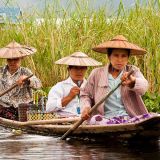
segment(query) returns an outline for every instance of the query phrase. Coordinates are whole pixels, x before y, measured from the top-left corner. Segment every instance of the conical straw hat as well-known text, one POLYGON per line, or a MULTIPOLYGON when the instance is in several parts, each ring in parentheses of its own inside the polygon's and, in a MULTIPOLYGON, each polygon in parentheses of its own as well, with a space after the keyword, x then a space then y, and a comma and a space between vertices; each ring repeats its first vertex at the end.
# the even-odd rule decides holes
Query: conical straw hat
POLYGON ((22 45, 19 44, 19 43, 12 41, 14 42, 9 43, 6 47, 0 49, 0 58, 10 59, 19 58, 31 55, 35 53, 36 51, 36 49, 35 48, 22 45))
POLYGON ((124 36, 120 35, 117 36, 113 38, 113 39, 100 44, 97 46, 93 48, 92 49, 97 52, 103 53, 107 53, 107 49, 110 48, 125 49, 130 49, 130 54, 133 55, 142 55, 146 53, 146 50, 132 43, 128 42, 128 41, 124 36))
POLYGON ((71 55, 63 58, 55 62, 55 64, 61 64, 75 66, 98 66, 103 64, 89 57, 84 53, 80 52, 76 52, 71 55))

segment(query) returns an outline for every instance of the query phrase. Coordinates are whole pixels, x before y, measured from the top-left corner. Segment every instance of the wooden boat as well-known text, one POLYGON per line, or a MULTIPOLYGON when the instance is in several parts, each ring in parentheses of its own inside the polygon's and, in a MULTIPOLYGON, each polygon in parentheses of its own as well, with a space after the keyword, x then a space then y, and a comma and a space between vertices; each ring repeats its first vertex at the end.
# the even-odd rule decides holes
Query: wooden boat
MULTIPOLYGON (((111 138, 115 140, 118 139, 130 139, 134 138, 143 139, 149 138, 150 139, 156 139, 160 137, 160 115, 157 115, 136 123, 120 124, 112 124, 101 126, 103 125, 87 125, 83 124, 74 131, 70 136, 74 137, 83 138, 95 138, 97 141, 97 138, 103 140, 101 141, 105 141, 105 139, 111 139, 111 138)), ((69 130, 73 125, 74 124, 68 124, 68 123, 77 121, 78 119, 73 118, 67 119, 55 119, 47 121, 47 120, 38 121, 22 122, 10 120, 3 118, 0 117, 0 126, 7 128, 20 129, 28 133, 39 134, 46 135, 61 136, 69 130)), ((89 112, 90 116, 98 106, 101 103, 109 97, 122 83, 121 81, 115 88, 108 93, 98 102, 93 106, 89 112)), ((16 85, 13 85, 12 87, 0 94, 0 97, 16 87, 16 85)), ((133 72, 132 70, 128 75, 128 76, 132 74, 133 72)), ((26 109, 24 114, 26 119, 26 109)), ((24 108, 22 108, 23 113, 24 112, 24 108)), ((22 115, 22 119, 24 118, 22 115)))
MULTIPOLYGON (((156 116, 149 118, 137 123, 122 124, 104 125, 106 126, 94 125, 82 125, 75 131, 69 137, 87 138, 91 139, 95 138, 96 139, 100 139, 104 142, 104 139, 129 139, 133 138, 144 139, 148 138, 151 139, 156 139, 160 137, 160 116, 156 116)), ((80 118, 72 118, 47 120, 37 121, 32 121, 22 122, 10 120, 4 118, 0 118, 0 126, 2 126, 6 128, 19 129, 20 129, 28 133, 45 135, 56 136, 60 136, 64 134, 73 124, 63 124, 63 122, 65 122, 69 123, 77 121, 80 118)))

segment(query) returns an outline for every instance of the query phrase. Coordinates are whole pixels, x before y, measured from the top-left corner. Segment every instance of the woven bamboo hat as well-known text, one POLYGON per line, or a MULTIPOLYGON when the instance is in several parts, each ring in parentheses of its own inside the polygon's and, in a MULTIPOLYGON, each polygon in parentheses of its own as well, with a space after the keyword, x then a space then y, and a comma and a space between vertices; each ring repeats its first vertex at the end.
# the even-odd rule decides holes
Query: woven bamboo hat
POLYGON ((87 56, 85 53, 81 52, 76 52, 72 54, 71 55, 58 60, 58 61, 55 62, 55 64, 61 64, 75 66, 98 66, 103 64, 87 56))
POLYGON ((10 43, 5 47, 0 49, 0 58, 9 59, 19 58, 31 55, 35 53, 36 51, 36 49, 32 47, 24 46, 26 45, 21 45, 18 43, 14 41, 10 43))
POLYGON ((115 49, 113 48, 122 49, 128 49, 130 50, 130 54, 133 55, 144 55, 146 52, 146 50, 132 43, 128 42, 128 41, 123 35, 119 35, 113 38, 113 39, 100 44, 97 46, 93 48, 92 49, 97 52, 103 53, 107 53, 108 48, 112 48, 115 49))

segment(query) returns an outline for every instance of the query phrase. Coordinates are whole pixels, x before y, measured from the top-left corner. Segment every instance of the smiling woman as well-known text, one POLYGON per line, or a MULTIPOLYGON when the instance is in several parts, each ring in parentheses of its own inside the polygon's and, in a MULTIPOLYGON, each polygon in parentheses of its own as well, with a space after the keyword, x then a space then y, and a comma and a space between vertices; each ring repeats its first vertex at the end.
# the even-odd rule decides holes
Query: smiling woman
POLYGON ((76 52, 71 55, 67 57, 65 57, 55 62, 57 64, 69 65, 68 66, 68 71, 69 75, 68 79, 58 83, 54 86, 51 89, 48 96, 48 102, 47 100, 46 110, 49 112, 55 111, 59 112, 59 114, 66 117, 69 116, 78 116, 80 113, 80 97, 79 99, 80 89, 86 84, 86 80, 84 79, 85 73, 87 69, 87 66, 97 66, 102 64, 93 59, 89 57, 85 54, 81 52, 76 52))
POLYGON ((103 67, 93 70, 89 77, 88 82, 81 92, 81 98, 83 105, 82 119, 89 119, 89 111, 93 104, 98 102, 100 98, 105 94, 113 89, 123 80, 122 86, 113 93, 98 107, 95 113, 100 114, 106 118, 111 118, 121 116, 125 116, 132 117, 148 113, 148 112, 142 100, 141 96, 145 93, 148 88, 148 83, 146 79, 145 79, 143 75, 137 67, 132 65, 128 65, 129 55, 143 55, 146 51, 138 46, 127 41, 125 37, 121 35, 115 37, 111 40, 103 43, 93 48, 93 50, 102 53, 106 53, 108 57, 110 63, 103 67), (134 70, 134 73, 127 78, 129 70, 134 70))
POLYGON ((87 69, 87 67, 85 66, 69 66, 68 69, 69 74, 74 83, 76 83, 78 86, 78 81, 83 81, 84 75, 85 77, 85 73, 87 69))

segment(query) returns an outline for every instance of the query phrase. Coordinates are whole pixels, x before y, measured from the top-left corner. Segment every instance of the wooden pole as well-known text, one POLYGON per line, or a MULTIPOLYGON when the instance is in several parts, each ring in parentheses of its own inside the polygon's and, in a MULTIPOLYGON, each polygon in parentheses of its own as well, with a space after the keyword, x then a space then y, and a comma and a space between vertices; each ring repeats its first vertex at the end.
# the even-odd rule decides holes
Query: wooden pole
MULTIPOLYGON (((0 97, 7 93, 13 89, 17 86, 19 85, 17 84, 13 84, 10 88, 1 93, 0 92, 0 97)), ((33 75, 32 73, 31 75, 27 77, 22 81, 24 81, 32 77, 33 75)))
MULTIPOLYGON (((103 97, 100 99, 100 101, 95 104, 90 110, 88 114, 90 115, 96 110, 98 106, 106 100, 117 88, 119 88, 123 82, 122 80, 117 86, 103 97)), ((67 136, 77 129, 85 120, 81 118, 79 121, 74 124, 74 126, 69 129, 61 138, 61 140, 65 140, 67 136)), ((128 74, 128 77, 135 71, 131 70, 128 74)))
POLYGON ((11 120, 0 117, 0 123, 9 124, 7 125, 13 126, 11 125, 19 127, 34 125, 40 125, 55 124, 68 123, 75 122, 81 119, 79 117, 71 118, 73 117, 67 118, 54 119, 48 120, 41 120, 29 121, 23 122, 11 120))

